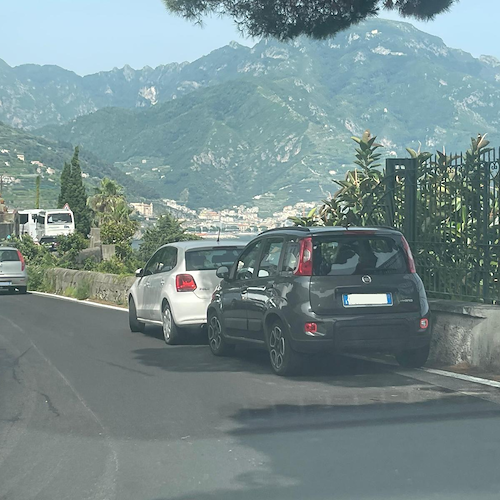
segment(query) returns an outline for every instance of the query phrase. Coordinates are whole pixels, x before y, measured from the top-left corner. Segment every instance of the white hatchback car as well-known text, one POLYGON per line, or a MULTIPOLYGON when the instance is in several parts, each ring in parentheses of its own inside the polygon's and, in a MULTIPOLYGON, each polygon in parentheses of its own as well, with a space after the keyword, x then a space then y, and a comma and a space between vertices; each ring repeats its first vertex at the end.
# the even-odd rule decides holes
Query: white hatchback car
POLYGON ((234 243, 201 240, 167 244, 158 249, 143 268, 136 272, 137 279, 129 291, 129 324, 132 332, 143 332, 145 324, 162 325, 165 342, 169 344, 175 344, 179 342, 183 327, 201 327, 207 323, 207 309, 214 290, 220 281, 215 272, 221 266, 231 267, 246 244, 242 242, 234 243))
POLYGON ((23 295, 27 290, 27 272, 24 259, 20 251, 12 247, 0 247, 0 290, 5 289, 12 292, 16 290, 23 295))

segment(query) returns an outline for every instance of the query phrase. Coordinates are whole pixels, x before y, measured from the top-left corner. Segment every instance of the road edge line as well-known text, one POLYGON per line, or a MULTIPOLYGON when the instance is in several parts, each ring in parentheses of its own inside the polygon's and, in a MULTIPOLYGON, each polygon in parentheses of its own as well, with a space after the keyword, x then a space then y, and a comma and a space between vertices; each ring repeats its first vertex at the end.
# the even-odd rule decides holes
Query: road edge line
POLYGON ((89 300, 81 300, 71 297, 67 297, 55 294, 43 292, 35 291, 29 291, 30 294, 50 297, 68 301, 75 302, 81 304, 109 309, 124 312, 128 312, 128 309, 123 307, 115 306, 107 304, 103 304, 89 300))
MULTIPOLYGON (((433 374, 461 380, 500 389, 500 382, 473 376, 443 370, 423 367, 425 368, 417 368, 417 370, 433 374)), ((398 365, 382 360, 361 355, 353 354, 348 354, 349 357, 357 359, 364 360, 397 368, 398 365)), ((398 370, 397 374, 405 375, 405 371, 398 370)), ((406 375, 411 376, 408 372, 406 375)))

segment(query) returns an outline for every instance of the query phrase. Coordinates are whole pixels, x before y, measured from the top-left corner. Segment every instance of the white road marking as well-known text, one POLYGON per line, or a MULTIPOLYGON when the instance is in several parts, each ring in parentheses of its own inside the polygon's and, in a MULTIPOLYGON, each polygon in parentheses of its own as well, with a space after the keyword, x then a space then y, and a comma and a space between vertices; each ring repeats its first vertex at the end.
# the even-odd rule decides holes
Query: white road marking
POLYGON ((451 372, 446 371, 437 369, 425 368, 419 369, 433 374, 441 375, 462 380, 481 384, 496 388, 500 388, 500 382, 495 381, 473 376, 451 372))
MULTIPOLYGON (((428 368, 418 368, 419 371, 423 371, 429 373, 462 380, 474 383, 476 383, 496 388, 500 388, 500 382, 490 380, 482 378, 443 370, 428 368)), ((371 358, 367 356, 359 355, 352 354, 347 356, 354 358, 386 365, 394 368, 398 366, 397 365, 381 359, 371 358)), ((405 375, 405 371, 394 371, 399 374, 405 375)), ((406 373, 406 377, 410 374, 406 373)))
POLYGON ((75 298, 62 296, 60 295, 42 292, 30 291, 29 293, 31 294, 51 297, 63 300, 75 302, 81 304, 97 307, 105 308, 124 312, 128 312, 128 308, 94 302, 90 300, 80 300, 75 298))

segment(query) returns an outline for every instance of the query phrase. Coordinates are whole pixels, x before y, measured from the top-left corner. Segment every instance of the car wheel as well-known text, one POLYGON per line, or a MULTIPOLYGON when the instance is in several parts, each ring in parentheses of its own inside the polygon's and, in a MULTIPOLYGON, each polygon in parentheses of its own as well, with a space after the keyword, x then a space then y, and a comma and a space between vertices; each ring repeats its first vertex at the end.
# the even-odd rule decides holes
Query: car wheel
POLYGON ((27 292, 27 287, 25 286, 22 286, 18 287, 18 292, 21 294, 26 294, 27 292))
POLYGON ((162 311, 162 327, 164 339, 167 345, 175 345, 179 343, 180 339, 180 328, 176 325, 169 305, 165 304, 162 311))
POLYGON ((131 297, 129 300, 129 326, 131 331, 134 332, 143 332, 145 328, 145 324, 139 321, 138 322, 135 303, 133 298, 131 297))
POLYGON ((272 325, 267 337, 267 341, 271 364, 273 370, 277 375, 284 376, 289 376, 298 373, 301 367, 302 361, 302 356, 291 347, 288 333, 284 325, 281 321, 277 320, 272 325))
POLYGON ((230 344, 224 339, 223 332, 223 328, 218 315, 216 312, 212 311, 209 315, 207 327, 208 339, 210 348, 213 354, 217 356, 225 356, 233 352, 235 348, 235 344, 230 344))
POLYGON ((395 357, 400 366, 407 368, 418 368, 423 366, 426 362, 429 356, 430 346, 426 346, 421 348, 409 350, 405 350, 400 352, 395 355, 395 357))

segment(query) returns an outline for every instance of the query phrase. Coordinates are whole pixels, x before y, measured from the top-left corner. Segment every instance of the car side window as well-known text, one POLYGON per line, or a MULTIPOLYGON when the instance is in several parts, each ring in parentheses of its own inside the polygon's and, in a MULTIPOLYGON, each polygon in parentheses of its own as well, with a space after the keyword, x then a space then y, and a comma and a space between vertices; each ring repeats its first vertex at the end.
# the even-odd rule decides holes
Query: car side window
POLYGON ((158 268, 158 266, 161 256, 163 252, 163 249, 159 249, 150 259, 146 265, 144 269, 144 276, 149 276, 156 273, 158 268))
POLYGON ((261 245, 261 241, 258 241, 248 248, 243 253, 238 260, 236 266, 235 275, 235 279, 242 280, 251 279, 258 264, 258 258, 260 253, 261 245))
POLYGON ((282 266, 282 271, 285 273, 294 273, 297 269, 299 259, 300 247, 299 242, 295 241, 289 241, 286 246, 282 266))
POLYGON ((265 244, 258 271, 258 277, 272 277, 278 275, 278 268, 283 247, 284 243, 284 239, 269 239, 265 244))
POLYGON ((177 249, 173 247, 166 247, 161 251, 155 273, 162 273, 170 271, 176 266, 177 262, 177 249))

